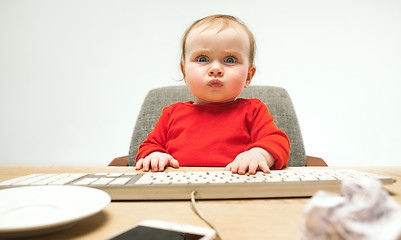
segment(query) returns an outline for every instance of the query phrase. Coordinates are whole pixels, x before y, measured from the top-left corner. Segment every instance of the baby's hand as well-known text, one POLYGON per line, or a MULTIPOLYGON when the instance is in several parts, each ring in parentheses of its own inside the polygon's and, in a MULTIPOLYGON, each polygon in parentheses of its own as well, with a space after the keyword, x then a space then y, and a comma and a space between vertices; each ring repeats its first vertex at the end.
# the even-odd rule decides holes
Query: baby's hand
POLYGON ((231 171, 232 173, 245 174, 248 169, 249 174, 255 174, 257 170, 261 170, 266 173, 270 172, 270 167, 274 165, 274 159, 272 155, 264 149, 260 148, 253 148, 241 153, 236 157, 234 161, 228 164, 225 169, 227 171, 231 171))
POLYGON ((154 152, 142 159, 139 159, 136 163, 136 170, 143 169, 143 171, 147 172, 151 168, 153 172, 164 171, 165 167, 170 166, 177 168, 179 167, 179 162, 176 160, 170 155, 166 153, 158 152, 154 152))

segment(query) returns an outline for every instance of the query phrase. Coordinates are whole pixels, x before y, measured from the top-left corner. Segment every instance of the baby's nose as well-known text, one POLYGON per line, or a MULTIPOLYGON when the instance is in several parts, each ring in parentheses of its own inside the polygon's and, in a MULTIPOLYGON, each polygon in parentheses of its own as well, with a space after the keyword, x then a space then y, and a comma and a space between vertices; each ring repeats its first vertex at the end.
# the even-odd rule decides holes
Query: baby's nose
POLYGON ((224 72, 222 68, 216 65, 215 65, 211 67, 208 72, 209 76, 220 76, 220 77, 224 76, 224 72))

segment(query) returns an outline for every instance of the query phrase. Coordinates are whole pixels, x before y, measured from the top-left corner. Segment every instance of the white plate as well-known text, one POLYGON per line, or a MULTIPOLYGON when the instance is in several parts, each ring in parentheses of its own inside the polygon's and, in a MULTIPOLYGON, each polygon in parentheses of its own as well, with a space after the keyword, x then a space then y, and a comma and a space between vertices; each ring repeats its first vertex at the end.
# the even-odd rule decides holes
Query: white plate
POLYGON ((75 186, 29 186, 27 187, 19 187, 0 190, 0 237, 16 237, 37 235, 57 231, 71 226, 78 221, 95 214, 99 212, 107 206, 111 200, 109 195, 105 192, 94 188, 75 186))

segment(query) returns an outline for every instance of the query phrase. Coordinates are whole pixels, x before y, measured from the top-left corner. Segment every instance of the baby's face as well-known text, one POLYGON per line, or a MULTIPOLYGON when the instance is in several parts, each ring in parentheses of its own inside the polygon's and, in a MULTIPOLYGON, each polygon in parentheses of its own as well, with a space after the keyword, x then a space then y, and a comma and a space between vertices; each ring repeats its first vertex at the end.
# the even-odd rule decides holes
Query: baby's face
POLYGON ((255 67, 251 66, 249 61, 250 45, 247 34, 241 29, 228 28, 219 32, 217 29, 212 28, 204 30, 198 27, 191 30, 186 40, 185 61, 182 67, 184 75, 185 82, 189 89, 196 98, 195 104, 221 103, 234 101, 246 86, 248 86, 255 72, 255 67))

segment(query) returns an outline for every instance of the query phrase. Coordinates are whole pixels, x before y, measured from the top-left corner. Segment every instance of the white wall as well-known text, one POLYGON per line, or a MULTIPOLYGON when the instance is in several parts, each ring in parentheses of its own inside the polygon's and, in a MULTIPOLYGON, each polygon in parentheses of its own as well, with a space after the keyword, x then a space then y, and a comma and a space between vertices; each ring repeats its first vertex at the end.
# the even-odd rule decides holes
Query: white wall
POLYGON ((258 70, 252 84, 281 86, 288 90, 293 99, 301 125, 307 154, 322 157, 331 165, 401 165, 400 139, 401 104, 401 0, 371 0, 249 1, 221 0, 188 1, 180 0, 115 1, 85 0, 40 0, 30 1, 0 0, 0 164, 105 165, 115 157, 127 154, 134 124, 143 99, 148 90, 156 87, 182 84, 178 66, 181 36, 188 25, 198 18, 215 13, 233 14, 241 18, 255 34, 258 46, 257 63, 258 70))

